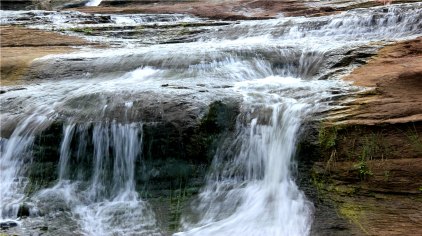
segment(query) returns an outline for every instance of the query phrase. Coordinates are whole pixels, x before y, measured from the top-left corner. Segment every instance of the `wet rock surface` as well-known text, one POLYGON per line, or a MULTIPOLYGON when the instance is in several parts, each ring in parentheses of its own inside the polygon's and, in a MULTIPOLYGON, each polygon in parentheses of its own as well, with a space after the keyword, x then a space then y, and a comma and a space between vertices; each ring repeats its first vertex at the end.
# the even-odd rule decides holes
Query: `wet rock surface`
MULTIPOLYGON (((143 47, 155 44, 166 44, 183 43, 197 40, 199 35, 222 26, 232 24, 231 22, 206 21, 179 14, 151 15, 132 15, 128 16, 107 14, 103 15, 89 14, 74 12, 65 12, 61 13, 50 11, 41 11, 37 12, 5 12, 0 30, 2 43, 1 52, 2 85, 23 84, 27 78, 34 79, 43 79, 56 78, 59 73, 61 78, 71 78, 81 75, 104 73, 124 72, 138 68, 142 57, 132 60, 130 55, 126 56, 129 60, 118 63, 114 60, 105 61, 100 58, 95 61, 95 52, 94 59, 80 58, 59 59, 46 63, 35 60, 44 56, 78 51, 82 48, 92 48, 123 47, 128 46, 135 47, 143 47), (89 67, 88 63, 95 63, 89 67), (29 69, 36 66, 35 70, 29 69)), ((151 62, 151 66, 161 62, 151 62)))
POLYGON ((419 223, 422 216, 418 211, 421 207, 421 177, 422 133, 420 104, 422 97, 419 86, 422 59, 420 53, 421 40, 419 38, 387 46, 383 49, 365 65, 353 71, 346 79, 354 82, 358 85, 371 87, 367 92, 361 93, 354 102, 349 104, 348 109, 337 112, 333 112, 330 119, 318 128, 318 142, 316 150, 320 150, 322 159, 313 164, 313 175, 314 183, 323 199, 329 199, 337 207, 337 211, 351 222, 359 227, 363 234, 376 235, 418 234, 422 233, 422 228, 419 223))
POLYGON ((79 46, 87 44, 85 40, 75 37, 71 37, 44 31, 11 26, 0 26, 0 33, 2 45, 1 49, 1 61, 0 66, 2 73, 1 85, 10 85, 18 83, 22 76, 26 74, 28 68, 33 60, 46 55, 73 51, 72 46, 79 46))
MULTIPOLYGON (((30 48, 30 58, 25 58, 25 65, 39 56, 69 51, 68 46, 87 46, 86 40, 101 41, 105 39, 105 46, 120 48, 129 41, 138 48, 153 44, 186 43, 200 39, 236 40, 243 33, 249 36, 259 36, 261 27, 239 25, 231 20, 245 19, 266 19, 282 12, 288 15, 323 15, 358 6, 367 7, 381 3, 361 3, 331 7, 316 6, 313 10, 294 0, 285 5, 278 1, 243 1, 241 6, 227 8, 231 3, 224 1, 210 7, 203 2, 166 5, 131 5, 125 8, 126 2, 102 3, 120 7, 82 8, 86 12, 93 13, 97 12, 108 13, 104 15, 65 13, 66 23, 71 25, 61 28, 47 28, 55 33, 23 28, 18 25, 43 27, 52 23, 56 14, 46 12, 24 15, 14 21, 15 26, 2 27, 2 47, 4 39, 8 48, 2 48, 2 57, 8 52, 12 59, 2 60, 2 84, 4 68, 8 68, 20 78, 24 78, 26 85, 0 90, 8 98, 2 101, 2 112, 10 112, 10 126, 17 122, 18 114, 27 112, 24 100, 39 101, 44 99, 29 89, 44 91, 43 83, 51 83, 55 91, 67 87, 66 80, 73 79, 72 87, 67 93, 85 86, 87 90, 81 96, 73 96, 51 104, 57 113, 41 134, 37 135, 34 144, 34 160, 24 160, 31 165, 25 172, 30 181, 25 190, 27 196, 34 196, 42 189, 57 183, 60 154, 59 148, 63 139, 64 127, 67 123, 85 124, 89 141, 94 136, 93 127, 102 123, 110 125, 114 122, 137 123, 143 132, 142 159, 137 161, 136 182, 143 199, 147 199, 154 210, 163 234, 170 234, 179 228, 182 214, 191 214, 188 209, 202 186, 213 155, 221 140, 233 139, 236 120, 240 111, 240 94, 233 94, 234 84, 224 81, 226 67, 212 74, 216 81, 200 81, 196 83, 175 81, 171 74, 186 70, 211 66, 222 64, 222 58, 233 57, 235 62, 248 62, 253 56, 262 60, 258 67, 269 65, 272 71, 280 73, 290 67, 299 67, 304 57, 310 59, 312 66, 289 70, 291 75, 306 79, 316 78, 327 79, 346 73, 353 67, 369 63, 351 74, 352 80, 365 79, 358 85, 377 86, 374 93, 360 94, 362 100, 340 103, 339 99, 348 99, 344 91, 337 89, 326 91, 334 95, 326 101, 331 105, 341 105, 339 112, 333 112, 334 125, 307 127, 310 131, 299 154, 299 184, 316 208, 312 235, 395 235, 413 231, 419 234, 421 169, 420 162, 420 92, 419 87, 420 39, 415 40, 381 50, 378 55, 382 63, 368 61, 384 43, 331 50, 323 53, 319 51, 306 51, 288 46, 272 46, 239 51, 228 49, 215 56, 192 55, 190 46, 174 53, 173 47, 156 46, 177 59, 163 61, 157 50, 145 51, 128 48, 132 52, 111 57, 102 55, 115 49, 46 58, 33 62, 28 70, 19 74, 13 64, 17 54, 30 48), (144 90, 126 89, 138 84, 147 85, 148 80, 140 80, 115 93, 105 90, 119 87, 123 84, 102 83, 103 76, 130 78, 125 72, 139 69, 139 65, 170 70, 162 74, 167 77, 144 90), (167 15, 126 17, 118 14, 131 12, 192 13, 205 17, 229 20, 225 22, 197 20, 183 15, 171 17, 167 15), (113 26, 119 19, 130 23, 113 26), (38 40, 30 40, 29 34, 35 35, 38 40), (141 27, 129 24, 141 24, 141 20, 146 20, 141 27), (20 35, 15 41, 13 35, 20 35), (160 93, 151 91, 158 88, 160 93)), ((37 212, 29 202, 19 208, 19 216, 25 219, 23 226, 36 235, 83 235, 82 231, 62 196, 37 197, 37 212)), ((87 180, 92 174, 89 160, 79 161, 75 149, 71 154, 73 162, 69 166, 76 171, 69 174, 75 179, 80 172, 87 180)), ((289 21, 273 27, 273 37, 281 37, 293 28, 289 21)), ((313 30, 322 28, 327 21, 298 24, 299 28, 313 30)), ((257 109, 248 117, 243 117, 246 124, 260 113, 272 113, 257 109)), ((86 149, 87 158, 93 154, 92 144, 88 142, 86 149)), ((17 227, 7 227, 6 233, 20 233, 17 227)), ((262 116, 258 123, 269 124, 269 116, 262 116)), ((7 137, 12 133, 3 127, 1 132, 7 137)), ((315 115, 314 120, 325 116, 325 112, 315 115)), ((195 73, 190 72, 182 75, 194 78, 195 73)), ((270 76, 260 71, 259 77, 270 76)), ((71 145, 78 146, 76 137, 71 145)), ((48 95, 58 96, 53 90, 48 95)), ((135 74, 134 79, 143 77, 135 74)))
POLYGON ((315 125, 308 124, 306 131, 303 135, 303 140, 299 143, 298 152, 296 157, 298 162, 298 169, 297 180, 298 184, 309 200, 313 203, 314 211, 314 220, 310 235, 321 236, 330 235, 334 236, 338 235, 342 235, 346 236, 351 235, 364 235, 364 232, 353 222, 339 212, 337 202, 323 194, 317 184, 313 181, 314 177, 313 178, 312 168, 319 163, 318 161, 321 157, 316 139, 312 131, 316 129, 311 127, 315 125))
MULTIPOLYGON (((267 19, 276 17, 281 14, 287 16, 317 16, 335 14, 345 10, 357 8, 364 8, 383 5, 383 1, 331 1, 327 2, 323 1, 274 1, 260 0, 212 1, 201 0, 193 1, 165 1, 139 1, 135 2, 129 1, 102 1, 100 7, 94 8, 80 8, 79 11, 94 13, 110 13, 114 12, 125 13, 184 13, 212 19, 229 20, 246 20, 267 19)), ((409 1, 393 1, 391 3, 418 2, 413 0, 409 1)))
POLYGON ((5 230, 18 226, 19 225, 15 222, 13 221, 8 221, 4 222, 0 222, 0 229, 5 230))
MULTIPOLYGON (((180 107, 174 108, 164 108, 161 112, 168 115, 160 118, 152 114, 147 114, 139 108, 141 112, 136 120, 145 120, 140 124, 142 128, 142 157, 135 163, 137 188, 143 199, 150 200, 153 208, 157 213, 160 227, 171 232, 179 227, 180 218, 183 211, 188 211, 189 203, 203 185, 203 182, 219 140, 227 136, 234 127, 239 105, 235 100, 225 100, 212 103, 200 112, 189 113, 188 109, 180 107)), ((57 183, 60 154, 60 146, 64 130, 62 122, 57 121, 36 137, 34 144, 33 158, 26 174, 29 179, 25 192, 29 198, 41 190, 52 187, 57 183)), ((39 221, 43 219, 48 222, 48 230, 39 229, 49 235, 54 235, 58 233, 66 235, 80 230, 72 218, 69 207, 59 194, 54 198, 52 192, 36 198, 36 210, 31 210, 32 201, 29 201, 27 206, 22 206, 20 212, 21 217, 32 217, 24 221, 25 227, 30 228, 39 221), (60 223, 66 221, 66 228, 62 229, 56 228, 60 223), (74 222, 73 226, 68 222, 74 222)), ((93 151, 92 141, 88 141, 85 156, 79 156, 78 145, 84 137, 88 140, 93 139, 93 124, 81 123, 87 130, 86 137, 76 132, 73 143, 75 151, 71 154, 74 161, 70 164, 75 172, 69 173, 72 178, 82 178, 87 181, 91 178, 93 151)), ((39 232, 36 227, 28 232, 39 232)), ((150 106, 151 112, 157 111, 150 106)))
POLYGON ((21 10, 25 9, 30 8, 34 5, 32 5, 32 0, 28 0, 14 1, 3 0, 1 6, 1 10, 21 10))

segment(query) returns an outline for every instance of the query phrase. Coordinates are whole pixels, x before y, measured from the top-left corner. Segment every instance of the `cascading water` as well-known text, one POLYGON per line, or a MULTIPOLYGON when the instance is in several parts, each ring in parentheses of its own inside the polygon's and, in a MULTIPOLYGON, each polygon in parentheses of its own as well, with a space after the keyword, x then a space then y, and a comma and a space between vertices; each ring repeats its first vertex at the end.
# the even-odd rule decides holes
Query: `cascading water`
POLYGON ((27 183, 27 179, 22 174, 24 171, 26 163, 31 161, 32 157, 32 150, 31 150, 34 140, 35 134, 47 126, 51 123, 48 113, 48 109, 39 108, 32 114, 20 121, 15 129, 8 139, 2 138, 0 140, 0 152, 1 156, 0 161, 0 175, 1 179, 0 184, 0 222, 9 219, 16 219, 21 202, 25 199, 25 195, 23 191, 27 183))
POLYGON ((176 235, 307 235, 310 231, 312 211, 312 204, 308 202, 303 194, 298 188, 291 174, 292 160, 295 150, 298 131, 303 119, 313 110, 315 110, 323 91, 316 90, 314 94, 305 91, 319 88, 314 84, 295 78, 273 76, 268 78, 245 82, 240 82, 235 88, 244 93, 244 114, 246 121, 239 121, 238 135, 235 141, 228 147, 219 150, 214 160, 207 186, 201 194, 198 209, 201 219, 197 225, 185 225, 187 231, 176 235), (287 96, 289 89, 292 94, 287 96), (266 96, 260 96, 265 91, 266 96), (284 90, 285 93, 278 93, 284 90))
MULTIPOLYGON (((370 43, 422 35, 421 3, 394 6, 354 10, 336 15, 311 18, 293 17, 261 21, 251 21, 208 29, 191 43, 155 45, 137 48, 108 49, 70 54, 38 60, 45 72, 53 71, 61 74, 42 74, 45 81, 25 86, 25 90, 8 90, 0 95, 1 103, 2 129, 15 129, 10 136, 2 136, 0 166, 0 198, 1 220, 18 218, 18 208, 24 202, 32 203, 31 216, 54 221, 51 216, 62 210, 71 214, 66 217, 78 225, 70 234, 99 235, 156 235, 169 233, 157 224, 154 211, 147 199, 141 199, 134 178, 143 172, 142 163, 143 128, 139 113, 148 105, 159 111, 168 104, 190 104, 194 107, 229 98, 241 100, 240 111, 233 136, 221 141, 213 160, 204 186, 192 208, 193 213, 182 215, 182 226, 175 235, 308 235, 312 224, 312 205, 298 188, 293 178, 295 148, 301 123, 312 118, 312 114, 332 108, 331 98, 355 90, 345 83, 337 80, 317 80, 323 76, 337 73, 340 56, 370 43), (32 160, 31 150, 35 137, 54 120, 65 122, 59 149, 60 160, 57 166, 57 182, 27 197, 23 190, 27 181, 25 170, 32 160), (46 111, 34 111, 32 107, 49 107, 46 111)), ((114 21, 137 24, 142 21, 125 16, 114 21)), ((157 111, 148 118, 161 119, 167 118, 165 112, 157 111)), ((346 73, 353 65, 346 65, 341 72, 346 73)), ((72 18, 68 17, 65 26, 72 25, 72 18)))
POLYGON ((102 0, 91 0, 87 2, 86 5, 87 6, 99 6, 101 4, 102 0))
POLYGON ((88 136, 90 125, 81 125, 71 124, 64 127, 64 135, 60 151, 59 174, 59 182, 52 188, 41 191, 35 198, 40 204, 51 199, 59 199, 67 204, 75 216, 81 223, 83 233, 90 235, 156 235, 160 231, 156 228, 154 215, 147 203, 140 199, 135 187, 135 165, 140 161, 142 142, 142 128, 134 124, 119 124, 114 123, 93 124, 92 134, 88 136), (77 143, 76 150, 72 150, 71 145, 72 141, 77 143), (88 153, 88 143, 92 143, 92 153, 88 153), (87 140, 87 137, 92 137, 92 140, 87 140))

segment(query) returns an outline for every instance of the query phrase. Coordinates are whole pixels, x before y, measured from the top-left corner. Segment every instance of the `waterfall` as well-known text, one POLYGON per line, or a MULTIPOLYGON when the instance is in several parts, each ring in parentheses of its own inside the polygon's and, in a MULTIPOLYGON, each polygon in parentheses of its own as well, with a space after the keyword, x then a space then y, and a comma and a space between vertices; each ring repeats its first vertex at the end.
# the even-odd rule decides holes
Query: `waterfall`
POLYGON ((129 234, 146 235, 153 235, 158 234, 155 224, 154 214, 147 203, 140 199, 135 187, 135 167, 140 160, 142 143, 142 125, 136 124, 119 124, 114 122, 94 124, 90 135, 89 125, 84 125, 71 124, 64 126, 64 134, 60 149, 59 182, 52 188, 41 191, 36 198, 40 202, 55 198, 60 198, 70 207, 73 214, 78 218, 83 232, 88 235, 125 235, 129 234), (88 143, 92 143, 92 152, 88 153, 88 143), (92 140, 87 140, 87 137, 92 137, 92 140), (72 146, 72 141, 78 145, 72 146))
POLYGON ((29 134, 22 134, 22 130, 16 130, 9 140, 1 140, 1 151, 2 157, 0 160, 0 175, 1 179, 0 188, 1 189, 0 194, 0 220, 4 220, 10 218, 14 220, 17 216, 19 204, 23 199, 24 195, 21 191, 25 185, 26 181, 25 178, 20 178, 20 168, 23 164, 25 157, 28 153, 33 142, 33 137, 29 134), (15 158, 17 153, 20 158, 15 158))
POLYGON ((334 84, 327 82, 306 81, 299 78, 271 76, 266 78, 238 83, 234 89, 243 94, 243 113, 238 119, 236 137, 228 142, 227 146, 220 147, 214 159, 206 186, 199 196, 199 203, 193 205, 201 219, 197 222, 191 222, 186 218, 183 225, 184 231, 175 235, 308 235, 312 224, 312 216, 313 206, 298 188, 292 175, 295 166, 293 159, 299 130, 305 118, 323 106, 322 99, 330 96, 328 92, 334 84))
POLYGON ((28 181, 24 176, 25 169, 24 165, 32 160, 32 150, 31 150, 34 140, 34 135, 40 130, 51 124, 47 114, 44 110, 40 108, 31 115, 19 122, 11 135, 8 139, 2 138, 0 140, 0 191, 0 221, 9 220, 14 220, 17 218, 19 207, 22 202, 25 198, 25 195, 23 191, 28 181))

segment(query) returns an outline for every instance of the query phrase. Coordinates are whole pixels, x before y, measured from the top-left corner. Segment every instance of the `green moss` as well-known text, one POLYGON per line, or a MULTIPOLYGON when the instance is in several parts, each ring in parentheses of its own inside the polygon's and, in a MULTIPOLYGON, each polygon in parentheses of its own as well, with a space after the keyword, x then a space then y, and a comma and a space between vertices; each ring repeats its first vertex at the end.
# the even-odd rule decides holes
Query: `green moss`
POLYGON ((357 189, 355 187, 351 187, 343 185, 339 185, 339 186, 334 187, 334 191, 339 194, 344 195, 352 196, 353 195, 357 192, 357 189))
POLYGON ((354 186, 337 185, 337 184, 333 182, 329 175, 318 175, 314 173, 313 172, 312 181, 312 182, 316 189, 319 195, 323 197, 323 196, 334 197, 333 195, 351 196, 355 195, 358 191, 358 190, 359 189, 354 186))
POLYGON ((189 35, 191 31, 187 30, 189 29, 184 28, 178 32, 178 35, 182 36, 187 35, 189 35))
POLYGON ((373 175, 373 174, 369 168, 366 161, 364 160, 360 160, 362 161, 358 162, 356 166, 357 166, 359 173, 359 178, 362 180, 366 180, 368 177, 373 175))
POLYGON ((363 227, 362 223, 363 213, 364 215, 363 209, 361 206, 351 203, 347 202, 349 203, 344 203, 340 205, 339 210, 340 214, 344 216, 352 222, 360 227, 361 230, 367 234, 369 234, 369 232, 363 227))
POLYGON ((173 232, 179 229, 180 227, 181 218, 184 206, 186 205, 187 200, 191 198, 193 192, 189 190, 186 186, 182 188, 182 184, 180 184, 178 189, 174 190, 171 192, 170 201, 170 214, 169 231, 173 232))
POLYGON ((182 27, 189 27, 191 24, 187 22, 181 22, 180 25, 182 27))
MULTIPOLYGON (((363 144, 361 148, 361 153, 358 158, 360 158, 359 159, 358 163, 354 166, 358 169, 359 178, 362 180, 366 180, 368 177, 373 175, 368 164, 368 160, 373 160, 376 155, 379 155, 384 152, 386 148, 385 147, 383 140, 382 135, 378 134, 371 133, 371 134, 365 137, 364 140, 363 144)), ((380 155, 383 156, 382 154, 380 155)))
POLYGON ((87 35, 91 35, 93 34, 93 30, 94 29, 90 28, 84 27, 86 28, 72 28, 69 30, 75 32, 79 33, 83 33, 87 35))
POLYGON ((312 182, 313 184, 316 188, 319 194, 322 194, 325 189, 325 181, 321 178, 320 178, 314 173, 313 172, 312 178, 312 182))
POLYGON ((329 126, 321 125, 318 136, 318 141, 321 148, 325 151, 329 150, 335 147, 336 146, 337 134, 338 131, 337 126, 329 126))
POLYGON ((52 185, 56 181, 58 168, 57 167, 60 157, 60 145, 62 133, 62 123, 53 123, 49 128, 45 130, 35 138, 32 154, 33 157, 29 165, 26 173, 28 178, 28 183, 25 188, 25 194, 28 196, 41 189, 52 185))
MULTIPOLYGON (((387 194, 378 194, 374 187, 377 183, 369 180, 366 184, 359 181, 365 181, 373 177, 373 172, 386 182, 391 181, 395 172, 383 161, 387 158, 401 158, 422 152, 422 140, 420 134, 420 124, 416 122, 414 126, 407 124, 400 124, 388 125, 384 124, 374 125, 345 125, 340 127, 332 124, 323 123, 318 130, 318 138, 319 150, 322 156, 317 159, 318 163, 314 167, 315 172, 312 179, 312 182, 316 189, 319 197, 323 200, 328 199, 338 204, 338 213, 342 215, 356 225, 360 227, 362 231, 368 234, 368 231, 364 227, 369 228, 371 215, 378 210, 373 204, 372 200, 368 201, 364 199, 385 199, 391 195, 387 194), (336 165, 344 171, 336 170, 336 165), (350 164, 351 162, 355 164, 351 168, 350 164), (332 166, 331 162, 336 162, 332 166), (353 203, 354 200, 358 204, 353 203)), ((415 187, 422 193, 422 185, 415 187)))
POLYGON ((341 214, 354 222, 359 222, 359 221, 360 216, 359 207, 350 203, 345 203, 340 206, 339 210, 341 214))
POLYGON ((28 183, 26 186, 24 191, 27 196, 29 196, 38 191, 42 189, 53 185, 55 182, 57 178, 57 163, 51 162, 33 162, 30 167, 28 174, 28 183))
POLYGON ((422 153, 422 142, 419 134, 414 124, 413 125, 413 126, 407 129, 406 135, 408 138, 414 150, 418 153, 422 153))

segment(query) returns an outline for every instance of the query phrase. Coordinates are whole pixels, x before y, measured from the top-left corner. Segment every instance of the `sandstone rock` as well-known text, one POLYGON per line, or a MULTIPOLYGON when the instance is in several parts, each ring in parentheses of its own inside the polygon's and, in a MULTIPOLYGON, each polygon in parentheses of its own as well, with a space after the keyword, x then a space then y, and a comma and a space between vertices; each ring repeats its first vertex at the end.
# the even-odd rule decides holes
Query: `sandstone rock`
POLYGON ((312 177, 320 198, 333 202, 341 215, 359 228, 362 234, 369 235, 418 235, 422 233, 422 228, 418 222, 422 219, 420 190, 422 181, 422 168, 421 164, 422 150, 422 95, 420 85, 422 75, 421 38, 388 46, 383 49, 365 65, 355 70, 345 80, 354 81, 356 85, 372 87, 372 89, 362 93, 358 96, 355 102, 349 103, 349 109, 330 113, 333 117, 322 124, 319 128, 318 142, 311 146, 311 152, 319 152, 320 156, 314 155, 313 172, 312 177))
POLYGON ((85 4, 89 1, 87 0, 39 0, 32 0, 34 8, 36 9, 43 10, 56 10, 64 8, 73 7, 78 7, 85 6, 85 4))

